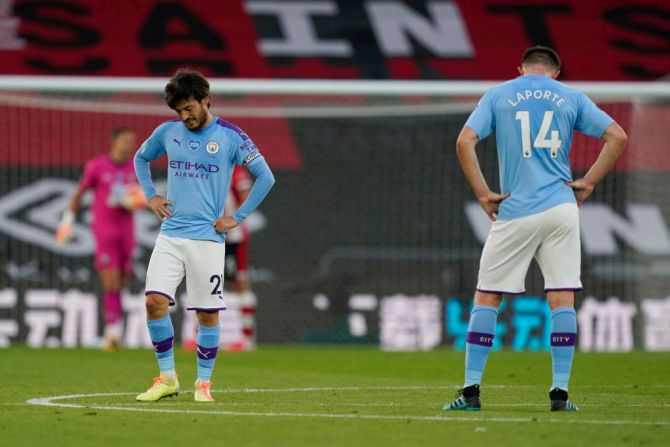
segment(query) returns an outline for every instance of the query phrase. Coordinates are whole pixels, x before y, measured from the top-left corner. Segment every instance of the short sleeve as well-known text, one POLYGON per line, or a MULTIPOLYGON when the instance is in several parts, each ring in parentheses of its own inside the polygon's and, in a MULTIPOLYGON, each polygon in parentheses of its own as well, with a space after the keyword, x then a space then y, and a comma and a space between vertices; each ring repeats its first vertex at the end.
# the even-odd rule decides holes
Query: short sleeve
POLYGON ((91 160, 85 164, 83 175, 79 185, 80 189, 87 189, 95 187, 96 182, 97 178, 96 174, 97 170, 95 169, 96 165, 95 160, 91 160))
POLYGON ((235 132, 234 149, 234 160, 236 165, 246 166, 255 159, 261 156, 260 151, 254 143, 245 132, 239 130, 239 132, 235 132))
POLYGON ((601 139, 608 126, 614 122, 614 121, 608 114, 603 111, 589 98, 585 95, 581 93, 579 104, 578 116, 575 125, 575 129, 587 135, 601 139))
POLYGON ((491 134, 495 128, 495 119, 493 107, 492 95, 491 91, 487 91, 480 100, 477 106, 470 115, 464 126, 469 127, 475 131, 479 139, 482 140, 491 134))

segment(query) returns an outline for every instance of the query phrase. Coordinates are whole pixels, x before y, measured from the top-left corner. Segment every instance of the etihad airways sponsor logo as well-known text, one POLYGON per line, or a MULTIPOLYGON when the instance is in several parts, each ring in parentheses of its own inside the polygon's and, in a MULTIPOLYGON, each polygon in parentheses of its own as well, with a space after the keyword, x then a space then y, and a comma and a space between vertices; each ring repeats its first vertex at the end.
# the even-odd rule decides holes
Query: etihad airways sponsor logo
POLYGON ((220 167, 216 165, 176 160, 172 160, 168 163, 175 177, 184 177, 198 179, 208 179, 210 174, 215 174, 220 171, 220 167))
POLYGON ((195 171, 205 173, 216 173, 220 171, 220 169, 218 165, 200 163, 176 160, 172 160, 169 162, 170 168, 180 170, 191 171, 195 171))

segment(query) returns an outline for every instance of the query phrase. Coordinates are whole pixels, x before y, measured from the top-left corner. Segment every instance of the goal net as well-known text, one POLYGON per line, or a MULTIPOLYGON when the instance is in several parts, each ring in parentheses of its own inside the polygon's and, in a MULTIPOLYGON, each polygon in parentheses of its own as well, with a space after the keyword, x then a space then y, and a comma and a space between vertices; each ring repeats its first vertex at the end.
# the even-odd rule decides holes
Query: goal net
MULTIPOLYGON (((491 83, 459 82, 279 81, 212 80, 212 112, 242 128, 262 151, 277 177, 276 187, 248 223, 252 232, 250 251, 251 279, 259 301, 258 330, 259 342, 380 343, 388 349, 427 349, 441 344, 461 347, 480 256, 489 225, 461 171, 453 144, 470 111, 491 83)), ((0 167, 0 344, 31 340, 38 344, 78 344, 98 328, 81 323, 70 329, 66 322, 83 320, 100 288, 91 262, 95 243, 89 231, 90 215, 86 207, 78 218, 74 241, 64 247, 54 243, 53 232, 87 160, 108 150, 110 131, 119 126, 134 128, 141 143, 159 123, 176 117, 163 101, 164 79, 24 78, 0 77, 0 134, 3 138, 0 167), (36 315, 43 319, 36 330, 36 315)), ((670 206, 666 191, 670 180, 670 89, 667 84, 576 83, 627 131, 631 140, 625 154, 581 209, 583 293, 577 295, 582 349, 625 350, 635 346, 655 349, 670 348, 670 206)), ((532 266, 526 282, 527 296, 506 302, 499 327, 501 344, 518 349, 540 349, 546 346, 547 312, 539 268, 532 266)), ((138 244, 135 268, 124 302, 127 344, 134 344, 127 332, 144 320, 142 298, 145 269, 159 226, 149 211, 141 211, 136 220, 138 244)), ((575 176, 583 175, 599 154, 603 142, 576 135, 570 155, 575 176)), ((498 190, 496 140, 492 137, 478 144, 477 152, 488 183, 498 190)), ((159 189, 165 187, 166 163, 158 162, 151 168, 159 189)))

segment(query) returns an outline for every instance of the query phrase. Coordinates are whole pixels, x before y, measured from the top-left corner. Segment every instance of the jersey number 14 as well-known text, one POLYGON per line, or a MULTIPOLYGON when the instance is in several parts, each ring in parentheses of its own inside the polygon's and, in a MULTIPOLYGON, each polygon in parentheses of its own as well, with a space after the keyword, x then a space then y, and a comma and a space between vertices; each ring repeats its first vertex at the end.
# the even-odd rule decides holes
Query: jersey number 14
MULTIPOLYGON (((556 130, 552 130, 550 139, 547 138, 553 119, 554 111, 545 111, 539 131, 533 143, 533 147, 540 148, 549 149, 552 158, 556 158, 562 142, 559 138, 559 132, 556 130)), ((515 119, 520 121, 523 157, 526 158, 531 158, 530 112, 526 111, 517 111, 515 119)))

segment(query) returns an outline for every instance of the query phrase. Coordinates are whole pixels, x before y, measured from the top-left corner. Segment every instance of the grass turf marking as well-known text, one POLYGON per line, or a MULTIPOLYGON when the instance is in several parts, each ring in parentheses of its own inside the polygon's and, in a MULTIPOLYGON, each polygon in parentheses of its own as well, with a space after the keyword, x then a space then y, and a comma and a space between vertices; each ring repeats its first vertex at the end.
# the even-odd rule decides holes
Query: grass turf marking
MULTIPOLYGON (((54 402, 72 399, 135 395, 137 392, 124 392, 120 393, 105 393, 77 394, 27 399, 26 404, 41 406, 80 409, 90 409, 114 411, 126 411, 183 414, 199 414, 227 416, 317 418, 372 420, 413 420, 426 421, 491 422, 505 422, 528 423, 536 422, 565 423, 596 425, 625 425, 666 426, 670 425, 670 421, 664 420, 653 421, 572 419, 557 418, 541 419, 534 417, 488 417, 479 415, 470 417, 460 417, 443 414, 433 416, 413 415, 376 415, 323 413, 283 412, 250 412, 223 410, 217 410, 211 411, 203 410, 153 408, 146 408, 135 406, 86 404, 79 404, 54 402)), ((399 389, 436 388, 429 386, 413 386, 399 387, 316 387, 277 389, 221 390, 213 392, 280 392, 284 391, 295 392, 350 390, 399 389)))

